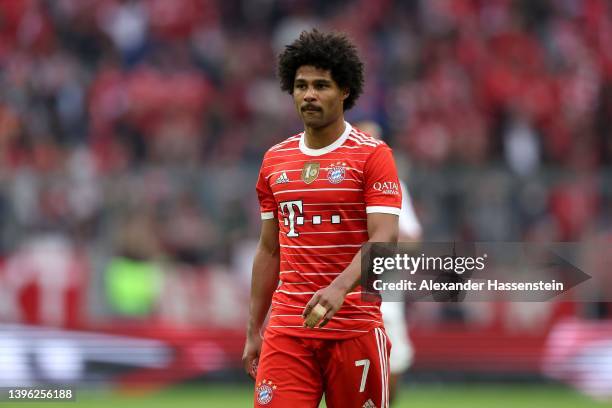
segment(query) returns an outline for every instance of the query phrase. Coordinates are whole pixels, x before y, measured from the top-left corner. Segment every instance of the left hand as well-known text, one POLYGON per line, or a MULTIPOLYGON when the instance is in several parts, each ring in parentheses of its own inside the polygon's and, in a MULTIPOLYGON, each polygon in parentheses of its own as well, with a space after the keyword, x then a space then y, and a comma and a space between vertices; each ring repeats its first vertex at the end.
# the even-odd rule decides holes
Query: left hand
POLYGON ((319 290, 315 293, 307 304, 301 316, 305 319, 316 304, 319 304, 327 309, 327 311, 318 327, 324 327, 341 307, 344 301, 346 295, 345 291, 338 288, 331 284, 331 285, 319 290))

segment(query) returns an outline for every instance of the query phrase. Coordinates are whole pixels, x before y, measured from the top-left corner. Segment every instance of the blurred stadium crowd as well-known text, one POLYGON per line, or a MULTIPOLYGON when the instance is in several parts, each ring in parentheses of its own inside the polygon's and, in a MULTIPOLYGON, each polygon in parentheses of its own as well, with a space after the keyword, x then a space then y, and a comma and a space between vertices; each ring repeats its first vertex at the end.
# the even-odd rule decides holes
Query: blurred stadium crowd
MULTIPOLYGON (((76 328, 154 338, 182 348, 170 366, 172 375, 218 369, 238 362, 243 344, 245 303, 252 252, 261 225, 254 185, 264 151, 273 144, 302 130, 289 96, 281 93, 275 75, 276 54, 303 30, 315 27, 345 31, 355 40, 366 63, 366 92, 346 117, 353 123, 368 119, 377 122, 394 151, 400 173, 407 183, 427 241, 574 241, 586 248, 582 264, 612 275, 603 255, 612 237, 612 4, 606 0, 84 0, 0 0, 0 322, 76 328), (100 328, 94 315, 112 316, 109 326, 100 328), (115 317, 146 318, 143 326, 115 317)), ((540 372, 540 357, 549 349, 544 371, 555 379, 573 378, 575 368, 598 379, 609 396, 609 377, 601 377, 603 358, 611 359, 610 322, 565 321, 548 335, 560 317, 611 316, 610 304, 558 302, 468 303, 446 305, 418 303, 409 315, 417 355, 415 369, 497 372, 540 372)), ((25 355, 33 337, 9 326, 5 357, 25 355)), ((90 356, 67 349, 81 361, 107 363, 112 353, 90 356)), ((28 368, 28 358, 0 373, 13 382, 17 367, 28 368)), ((139 353, 117 352, 115 364, 139 353)))
POLYGON ((275 55, 301 31, 314 26, 348 32, 357 43, 366 62, 367 82, 364 95, 348 117, 351 121, 370 119, 380 123, 407 180, 427 239, 575 241, 610 233, 612 222, 612 46, 612 6, 606 0, 467 0, 379 1, 97 0, 0 0, 0 253, 7 255, 25 240, 44 232, 58 233, 75 246, 142 259, 161 257, 188 264, 230 263, 235 243, 258 236, 259 220, 253 185, 263 153, 270 145, 301 130, 288 95, 281 94, 275 78, 275 55))

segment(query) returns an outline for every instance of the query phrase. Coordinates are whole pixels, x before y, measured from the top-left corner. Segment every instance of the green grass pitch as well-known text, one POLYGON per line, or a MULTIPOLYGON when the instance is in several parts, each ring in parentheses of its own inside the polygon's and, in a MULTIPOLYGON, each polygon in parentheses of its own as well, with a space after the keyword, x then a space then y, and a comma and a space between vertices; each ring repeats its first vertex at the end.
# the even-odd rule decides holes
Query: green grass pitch
MULTIPOLYGON (((412 385, 404 387, 394 408, 540 408, 569 408, 612 407, 612 402, 595 402, 567 388, 535 385, 524 386, 516 385, 509 386, 497 385, 412 385)), ((38 407, 59 408, 163 408, 235 408, 252 407, 252 388, 246 385, 202 385, 176 388, 141 397, 98 391, 77 391, 77 402, 49 402, 8 404, 22 408, 38 407)), ((0 408, 7 405, 0 403, 0 408)))

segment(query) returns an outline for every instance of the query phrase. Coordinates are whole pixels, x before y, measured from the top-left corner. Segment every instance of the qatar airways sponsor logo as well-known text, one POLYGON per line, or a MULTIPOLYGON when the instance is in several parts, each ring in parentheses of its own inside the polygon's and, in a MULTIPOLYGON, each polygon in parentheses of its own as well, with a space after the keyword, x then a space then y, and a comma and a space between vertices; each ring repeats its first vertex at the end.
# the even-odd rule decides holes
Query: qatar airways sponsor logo
POLYGON ((372 187, 375 190, 384 194, 393 195, 399 195, 400 190, 399 185, 397 182, 389 181, 385 181, 383 182, 375 182, 372 187))

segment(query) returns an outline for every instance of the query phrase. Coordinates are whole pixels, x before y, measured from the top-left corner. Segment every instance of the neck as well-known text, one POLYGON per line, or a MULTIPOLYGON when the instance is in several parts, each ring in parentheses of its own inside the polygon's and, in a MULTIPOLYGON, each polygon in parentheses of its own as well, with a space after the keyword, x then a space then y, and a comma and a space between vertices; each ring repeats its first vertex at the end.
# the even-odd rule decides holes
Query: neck
POLYGON ((319 149, 328 146, 338 139, 341 136, 345 129, 344 117, 340 116, 337 120, 323 127, 317 128, 305 126, 305 143, 308 148, 315 149, 319 149))

